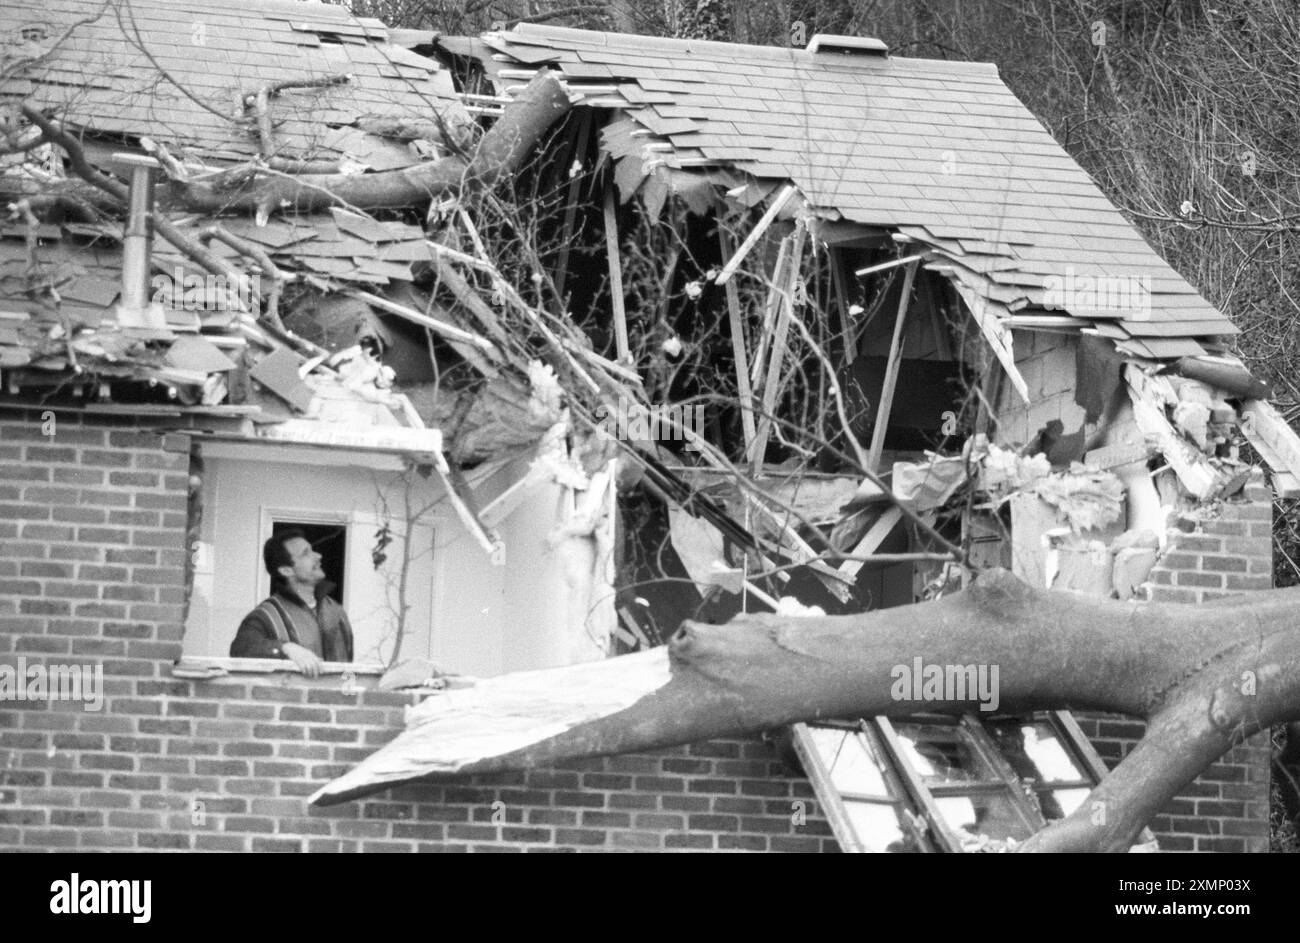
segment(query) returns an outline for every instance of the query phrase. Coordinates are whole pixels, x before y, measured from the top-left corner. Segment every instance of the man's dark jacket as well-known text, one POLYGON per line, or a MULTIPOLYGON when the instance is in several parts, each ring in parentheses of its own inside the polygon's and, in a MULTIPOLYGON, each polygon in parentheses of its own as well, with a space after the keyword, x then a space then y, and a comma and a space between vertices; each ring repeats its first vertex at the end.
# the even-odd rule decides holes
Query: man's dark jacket
POLYGON ((230 657, 265 658, 285 658, 282 647, 287 642, 300 643, 300 631, 314 623, 319 627, 322 650, 315 653, 325 661, 346 662, 353 660, 353 636, 351 627, 343 607, 327 594, 333 585, 322 581, 316 588, 317 609, 315 613, 303 603, 299 597, 282 585, 274 585, 272 594, 247 615, 240 625, 230 649, 230 657))

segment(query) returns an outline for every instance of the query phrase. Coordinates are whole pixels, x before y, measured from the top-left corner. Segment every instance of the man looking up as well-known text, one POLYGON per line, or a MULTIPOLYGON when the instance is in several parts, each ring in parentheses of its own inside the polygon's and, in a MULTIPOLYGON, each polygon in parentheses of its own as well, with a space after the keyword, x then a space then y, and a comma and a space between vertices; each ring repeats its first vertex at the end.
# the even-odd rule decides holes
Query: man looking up
POLYGON ((343 607, 327 594, 331 588, 321 567, 321 555, 315 551, 300 529, 292 529, 273 535, 263 546, 264 565, 271 577, 271 595, 247 615, 241 623, 230 649, 231 657, 284 658, 291 660, 303 674, 314 678, 320 674, 322 661, 351 661, 353 656, 352 630, 343 607))

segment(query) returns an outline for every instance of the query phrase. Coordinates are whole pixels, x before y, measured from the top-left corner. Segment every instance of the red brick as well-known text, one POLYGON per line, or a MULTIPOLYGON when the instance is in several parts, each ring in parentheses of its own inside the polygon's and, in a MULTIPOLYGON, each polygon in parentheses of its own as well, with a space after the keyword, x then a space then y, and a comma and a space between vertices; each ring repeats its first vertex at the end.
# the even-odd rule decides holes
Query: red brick
POLYGON ((1209 536, 1204 534, 1182 535, 1176 539, 1176 551, 1193 551, 1207 553, 1220 553, 1222 548, 1222 539, 1218 536, 1209 536))
POLYGON ((611 834, 610 841, 612 847, 639 850, 653 850, 661 848, 665 837, 657 832, 635 832, 619 831, 611 834))
POLYGON ((670 849, 712 849, 714 845, 714 836, 701 834, 683 833, 673 833, 664 836, 664 847, 670 849))
POLYGON ((1218 589, 1224 587, 1224 576, 1219 574, 1199 572, 1179 571, 1176 576, 1177 586, 1185 586, 1202 587, 1218 589))
POLYGON ((61 523, 88 524, 107 524, 107 513, 103 510, 90 507, 56 507, 52 509, 51 517, 53 521, 61 523))
MULTIPOLYGON (((556 828, 555 833, 555 841, 560 844, 583 846, 602 846, 606 843, 608 836, 606 832, 594 829, 556 828)), ((452 826, 449 830, 449 837, 457 837, 450 834, 452 826)))

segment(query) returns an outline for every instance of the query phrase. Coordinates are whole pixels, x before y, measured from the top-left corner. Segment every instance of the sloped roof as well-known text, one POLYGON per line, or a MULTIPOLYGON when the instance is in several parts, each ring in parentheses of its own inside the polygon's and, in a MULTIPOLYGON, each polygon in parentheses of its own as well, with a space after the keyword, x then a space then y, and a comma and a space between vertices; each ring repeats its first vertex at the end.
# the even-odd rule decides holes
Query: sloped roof
POLYGON ((671 153, 655 153, 672 167, 727 164, 759 177, 794 181, 815 210, 860 224, 894 230, 939 250, 957 264, 956 276, 1005 312, 1043 304, 1052 279, 1138 279, 1150 291, 1150 310, 1126 314, 1069 302, 1063 306, 1070 314, 1100 321, 1102 331, 1140 355, 1175 356, 1204 352, 1190 338, 1235 333, 1233 325, 1158 255, 998 76, 995 65, 656 38, 524 24, 509 32, 486 34, 474 48, 503 87, 522 80, 521 70, 546 66, 561 71, 575 91, 592 82, 604 86, 599 101, 621 106, 658 141, 671 143, 671 153))
POLYGON ((341 6, 283 0, 256 0, 235 4, 213 0, 138 0, 107 5, 96 0, 52 0, 39 9, 0 4, 0 50, 8 67, 23 59, 35 60, 0 87, 0 105, 20 100, 62 110, 65 123, 102 133, 135 137, 143 134, 203 158, 242 160, 259 153, 256 120, 242 100, 265 86, 350 76, 348 83, 322 88, 287 89, 271 100, 277 156, 330 158, 346 153, 379 170, 414 163, 420 158, 394 155, 376 137, 364 143, 350 126, 365 116, 430 120, 437 109, 454 124, 468 120, 446 72, 435 62, 388 41, 388 29, 377 20, 358 18, 341 6))

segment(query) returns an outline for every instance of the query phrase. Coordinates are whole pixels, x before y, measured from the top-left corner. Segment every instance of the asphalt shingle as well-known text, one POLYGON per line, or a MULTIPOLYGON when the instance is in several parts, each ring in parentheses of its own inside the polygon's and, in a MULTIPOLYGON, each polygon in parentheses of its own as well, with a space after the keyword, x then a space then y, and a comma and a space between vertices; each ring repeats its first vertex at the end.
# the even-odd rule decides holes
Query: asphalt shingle
MULTIPOLYGON (((41 22, 48 24, 50 43, 78 20, 83 20, 49 56, 0 89, 0 102, 25 98, 43 106, 60 108, 65 122, 94 132, 132 137, 144 133, 167 144, 181 144, 204 157, 246 157, 257 151, 256 124, 236 103, 265 85, 351 74, 355 79, 347 85, 286 91, 272 101, 278 155, 322 159, 338 156, 323 145, 323 115, 343 126, 375 112, 427 118, 434 103, 454 125, 468 120, 448 75, 437 63, 387 41, 387 30, 373 20, 358 19, 342 6, 262 0, 240 4, 237 13, 223 0, 135 0, 128 6, 107 6, 95 0, 54 0, 41 11, 41 22)), ((32 17, 21 5, 0 5, 0 31, 7 35, 32 17)))
POLYGON ((1118 279, 1141 278, 1151 286, 1151 317, 1133 323, 1148 349, 1175 350, 1174 338, 1234 333, 1232 324, 1151 249, 1085 173, 1004 84, 991 64, 869 56, 820 56, 800 50, 598 33, 527 24, 493 37, 492 46, 527 64, 549 50, 558 69, 573 62, 575 77, 595 63, 607 65, 629 104, 629 115, 681 148, 698 148, 706 157, 728 161, 758 176, 790 179, 817 210, 864 224, 896 228, 936 240, 959 255, 967 268, 1002 285, 998 293, 1031 305, 1041 304, 1047 279, 1068 275, 1118 279))

